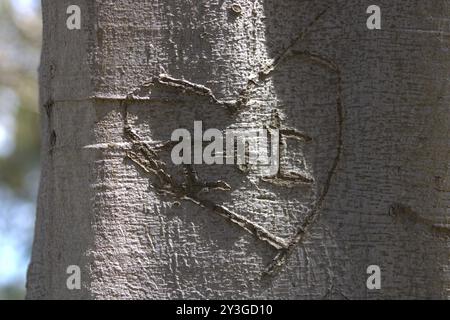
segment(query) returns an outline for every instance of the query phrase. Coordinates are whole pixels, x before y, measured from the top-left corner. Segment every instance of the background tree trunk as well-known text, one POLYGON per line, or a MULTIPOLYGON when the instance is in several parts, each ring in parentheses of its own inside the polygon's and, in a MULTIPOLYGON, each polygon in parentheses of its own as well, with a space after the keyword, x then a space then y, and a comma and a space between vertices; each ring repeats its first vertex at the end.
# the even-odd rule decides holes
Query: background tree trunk
MULTIPOLYGON (((154 298, 306 298, 448 298, 450 289, 449 250, 449 61, 449 0, 377 1, 382 10, 382 30, 368 30, 366 26, 368 1, 228 0, 195 1, 167 0, 137 1, 78 1, 82 11, 82 30, 68 30, 65 24, 68 1, 43 0, 44 42, 40 72, 42 116, 42 174, 32 260, 28 276, 28 298, 154 298), (280 175, 273 179, 262 179, 257 174, 232 166, 195 166, 201 180, 225 180, 232 189, 195 193, 201 204, 182 199, 183 194, 160 193, 157 175, 145 172, 138 164, 150 162, 142 148, 156 148, 177 128, 192 129, 194 120, 202 120, 204 128, 258 127, 273 126, 284 130, 280 175), (381 266, 382 290, 366 289, 367 266, 381 266), (81 266, 82 290, 67 290, 68 265, 81 266), (230 214, 243 219, 229 221, 230 214)), ((184 171, 170 165, 169 152, 158 149, 158 159, 169 165, 168 172, 179 186, 186 179, 184 171)))

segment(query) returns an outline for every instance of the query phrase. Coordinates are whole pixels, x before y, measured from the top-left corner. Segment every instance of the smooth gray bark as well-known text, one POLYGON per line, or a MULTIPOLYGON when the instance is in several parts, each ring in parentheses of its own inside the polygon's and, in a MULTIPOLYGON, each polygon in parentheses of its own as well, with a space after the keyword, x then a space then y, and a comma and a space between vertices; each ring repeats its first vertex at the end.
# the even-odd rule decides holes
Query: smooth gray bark
MULTIPOLYGON (((86 298, 99 299, 118 298, 161 299, 184 298, 264 298, 309 299, 448 298, 450 286, 449 251, 449 76, 449 31, 450 0, 376 1, 382 10, 382 30, 368 30, 366 9, 372 1, 224 0, 198 1, 164 0, 140 1, 78 1, 82 11, 82 29, 77 31, 65 28, 67 1, 43 0, 44 40, 40 72, 42 117, 42 172, 33 253, 27 281, 28 298, 86 298), (202 120, 205 129, 272 125, 286 131, 280 176, 268 180, 234 166, 196 166, 201 180, 225 180, 232 189, 201 192, 202 205, 185 199, 180 192, 158 193, 158 174, 146 173, 137 163, 146 161, 139 144, 140 139, 154 146, 169 139, 174 128, 192 128, 194 120, 202 120), (82 271, 82 290, 66 289, 66 267, 79 264, 82 271), (382 290, 366 289, 366 267, 379 264, 382 271, 382 290), (244 217, 246 222, 233 222, 223 216, 231 213, 244 217), (256 225, 281 242, 270 243, 264 233, 254 231, 256 225), (309 142, 297 138, 302 133, 312 138, 309 142), (298 174, 312 180, 312 184, 299 178, 298 174)), ((170 165, 169 173, 177 182, 185 179, 184 172, 170 165)), ((162 150, 157 160, 169 163, 168 152, 162 150)))

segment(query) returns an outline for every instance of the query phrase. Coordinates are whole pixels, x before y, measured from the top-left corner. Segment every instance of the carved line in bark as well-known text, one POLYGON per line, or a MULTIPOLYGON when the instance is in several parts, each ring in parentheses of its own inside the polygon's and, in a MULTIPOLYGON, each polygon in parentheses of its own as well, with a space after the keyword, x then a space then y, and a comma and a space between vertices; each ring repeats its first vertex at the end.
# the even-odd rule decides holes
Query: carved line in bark
MULTIPOLYGON (((270 125, 264 127, 270 132, 271 127, 273 129, 278 129, 280 134, 279 139, 279 145, 286 147, 284 139, 292 139, 301 141, 307 143, 311 142, 312 138, 306 134, 297 130, 298 129, 287 127, 282 125, 282 119, 277 109, 272 110, 271 121, 270 125)), ((294 187, 300 184, 306 184, 308 185, 314 183, 314 179, 312 179, 299 173, 290 171, 285 173, 279 165, 278 172, 274 176, 266 177, 262 177, 261 180, 276 185, 288 187, 294 187)), ((281 149, 278 155, 278 163, 281 163, 282 155, 281 149)))

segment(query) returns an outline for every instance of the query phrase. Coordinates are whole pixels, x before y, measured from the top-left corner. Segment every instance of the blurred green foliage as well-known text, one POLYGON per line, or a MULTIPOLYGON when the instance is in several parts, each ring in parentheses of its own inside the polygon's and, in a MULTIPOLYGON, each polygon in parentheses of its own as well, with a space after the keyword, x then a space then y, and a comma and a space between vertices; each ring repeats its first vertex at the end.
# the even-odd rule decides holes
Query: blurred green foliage
POLYGON ((1 289, 0 292, 0 300, 22 300, 24 296, 24 289, 13 285, 14 286, 7 286, 1 289))
MULTIPOLYGON (((11 93, 14 98, 0 101, 0 117, 8 112, 13 115, 14 123, 9 129, 13 144, 11 149, 7 152, 0 153, 0 190, 6 190, 5 194, 11 195, 11 201, 0 200, 0 223, 1 239, 6 239, 16 231, 9 229, 15 224, 7 223, 17 215, 14 208, 19 208, 13 203, 34 203, 36 199, 39 159, 39 124, 38 101, 37 71, 41 41, 41 19, 39 3, 31 1, 26 2, 14 0, 0 0, 0 93, 5 92, 11 93), (18 7, 19 1, 23 7, 18 7)), ((23 298, 24 294, 23 284, 19 287, 9 283, 6 287, 0 288, 0 299, 14 299, 23 298)), ((32 234, 32 230, 27 230, 28 235, 22 238, 29 251, 32 234)), ((33 220, 34 210, 29 210, 29 218, 33 220)), ((5 263, 0 254, 0 264, 5 263)), ((19 232, 23 234, 23 230, 15 230, 19 232)))

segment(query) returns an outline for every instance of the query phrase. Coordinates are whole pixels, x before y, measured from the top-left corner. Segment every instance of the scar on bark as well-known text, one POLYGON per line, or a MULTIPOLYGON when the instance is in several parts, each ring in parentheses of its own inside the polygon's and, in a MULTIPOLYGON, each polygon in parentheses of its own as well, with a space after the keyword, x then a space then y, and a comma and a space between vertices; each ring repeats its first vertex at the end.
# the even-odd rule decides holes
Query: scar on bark
POLYGON ((43 107, 48 118, 49 120, 52 116, 52 113, 54 105, 54 100, 51 98, 49 98, 43 105, 43 107))
POLYGON ((435 176, 434 179, 435 185, 434 189, 439 192, 450 192, 450 188, 448 185, 448 184, 444 178, 440 176, 435 176))
POLYGON ((437 223, 430 219, 423 217, 417 212, 410 207, 402 204, 396 203, 391 206, 389 210, 389 215, 394 218, 395 221, 413 225, 418 226, 424 228, 426 232, 435 236, 439 237, 450 238, 450 226, 447 224, 443 224, 437 223))
POLYGON ((52 130, 50 136, 50 146, 52 150, 53 148, 56 144, 57 137, 56 132, 55 130, 52 130))
POLYGON ((201 180, 192 165, 186 165, 183 167, 184 175, 184 182, 179 183, 167 172, 165 163, 161 161, 158 154, 161 149, 167 148, 170 142, 164 143, 152 148, 149 144, 142 142, 142 139, 133 131, 129 125, 126 125, 124 131, 125 136, 132 144, 132 150, 127 152, 127 157, 145 172, 157 178, 158 183, 152 185, 159 193, 170 195, 180 200, 185 200, 190 202, 203 208, 209 209, 229 222, 243 229, 262 241, 266 242, 274 248, 279 249, 287 247, 285 240, 274 235, 262 227, 252 222, 246 218, 238 214, 233 212, 224 206, 215 203, 200 196, 201 193, 208 192, 212 190, 227 191, 231 190, 230 185, 224 181, 219 180, 210 182, 201 180))
POLYGON ((53 113, 53 109, 55 104, 54 100, 50 97, 43 105, 43 108, 47 117, 48 125, 48 129, 50 133, 49 136, 49 148, 48 150, 50 155, 54 154, 53 153, 54 147, 56 143, 56 133, 54 129, 53 128, 53 116, 52 118, 53 113))
POLYGON ((232 3, 234 4, 231 4, 230 8, 231 12, 232 12, 236 15, 241 15, 243 10, 241 6, 237 3, 232 3))

